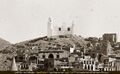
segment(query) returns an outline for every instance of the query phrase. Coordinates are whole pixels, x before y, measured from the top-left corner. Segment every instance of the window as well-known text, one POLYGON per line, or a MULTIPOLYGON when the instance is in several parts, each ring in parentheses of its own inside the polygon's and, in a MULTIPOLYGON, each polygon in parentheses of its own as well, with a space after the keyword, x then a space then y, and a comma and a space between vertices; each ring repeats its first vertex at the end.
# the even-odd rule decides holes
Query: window
POLYGON ((90 61, 90 65, 91 63, 93 61, 90 61))
POLYGON ((85 58, 83 55, 83 60, 85 58))
POLYGON ((42 58, 45 58, 45 55, 42 55, 42 58))
POLYGON ((88 69, 89 71, 90 67, 88 64, 88 69))
POLYGON ((87 69, 87 66, 85 64, 85 69, 87 69))
POLYGON ((57 58, 59 58, 59 54, 57 54, 57 58))
POLYGON ((92 64, 94 64, 94 61, 92 61, 92 64))
POLYGON ((61 31, 61 28, 59 28, 59 31, 61 31))
POLYGON ((114 66, 115 68, 116 64, 114 61, 114 66))
POLYGON ((84 63, 85 65, 85 60, 84 63))
POLYGON ((69 31, 70 31, 70 28, 66 29, 69 31))
POLYGON ((93 65, 91 65, 91 70, 93 70, 93 65))
POLYGON ((88 65, 88 60, 87 63, 88 65))

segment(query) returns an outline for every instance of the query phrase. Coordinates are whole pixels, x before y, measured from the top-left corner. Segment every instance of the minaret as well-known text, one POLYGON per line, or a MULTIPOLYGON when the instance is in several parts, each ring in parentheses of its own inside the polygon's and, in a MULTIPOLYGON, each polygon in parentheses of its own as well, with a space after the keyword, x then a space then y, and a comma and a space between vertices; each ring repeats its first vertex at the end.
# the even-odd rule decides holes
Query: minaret
POLYGON ((13 59, 11 67, 11 71, 18 71, 17 65, 16 64, 14 56, 13 59))
POLYGON ((52 35, 51 23, 52 25, 51 21, 52 22, 50 17, 48 18, 47 29, 47 33, 48 35, 46 36, 51 37, 52 35))

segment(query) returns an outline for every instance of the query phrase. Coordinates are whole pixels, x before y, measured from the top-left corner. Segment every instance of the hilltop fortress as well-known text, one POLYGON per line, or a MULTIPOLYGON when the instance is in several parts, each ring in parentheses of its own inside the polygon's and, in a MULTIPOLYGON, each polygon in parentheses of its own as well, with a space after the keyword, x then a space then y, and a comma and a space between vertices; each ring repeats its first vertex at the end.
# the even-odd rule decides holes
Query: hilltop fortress
MULTIPOLYGON (((47 31, 48 31, 47 34, 48 32, 47 36, 49 37, 63 35, 72 35, 73 34, 74 24, 75 23, 71 23, 71 25, 62 24, 62 26, 54 25, 51 19, 51 18, 48 19, 47 28, 48 26, 47 31)), ((60 23, 60 25, 61 25, 61 24, 60 23)))

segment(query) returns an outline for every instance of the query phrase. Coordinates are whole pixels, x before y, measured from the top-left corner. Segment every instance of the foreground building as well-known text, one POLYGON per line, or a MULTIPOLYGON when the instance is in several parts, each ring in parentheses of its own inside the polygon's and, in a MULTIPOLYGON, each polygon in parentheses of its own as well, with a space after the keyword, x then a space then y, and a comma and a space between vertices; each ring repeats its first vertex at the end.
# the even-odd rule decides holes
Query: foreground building
POLYGON ((98 71, 98 60, 94 58, 90 58, 92 57, 88 55, 84 55, 84 57, 82 57, 78 60, 83 64, 83 68, 82 69, 86 71, 98 71))
POLYGON ((70 52, 65 50, 57 49, 49 49, 45 50, 39 50, 38 53, 34 53, 22 55, 18 55, 14 58, 16 58, 16 63, 15 61, 13 62, 17 64, 17 67, 15 68, 19 68, 15 70, 22 71, 33 71, 40 70, 40 71, 44 70, 42 71, 46 70, 44 71, 54 70, 54 69, 56 66, 61 64, 62 63, 67 62, 68 64, 68 58, 70 54, 70 52))

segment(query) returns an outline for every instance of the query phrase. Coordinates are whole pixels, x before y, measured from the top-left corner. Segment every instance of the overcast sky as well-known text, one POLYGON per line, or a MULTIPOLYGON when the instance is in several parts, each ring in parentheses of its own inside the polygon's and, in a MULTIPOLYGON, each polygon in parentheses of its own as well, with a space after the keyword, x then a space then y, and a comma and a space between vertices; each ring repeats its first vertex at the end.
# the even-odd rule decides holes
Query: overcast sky
POLYGON ((74 20, 75 25, 74 32, 75 34, 80 35, 84 37, 95 36, 100 37, 105 33, 117 33, 118 37, 118 40, 120 40, 120 0, 0 0, 0 37, 9 41, 12 43, 14 43, 30 39, 47 35, 47 22, 49 17, 50 17, 54 20, 52 21, 61 21, 61 23, 66 22, 71 22, 74 20))

